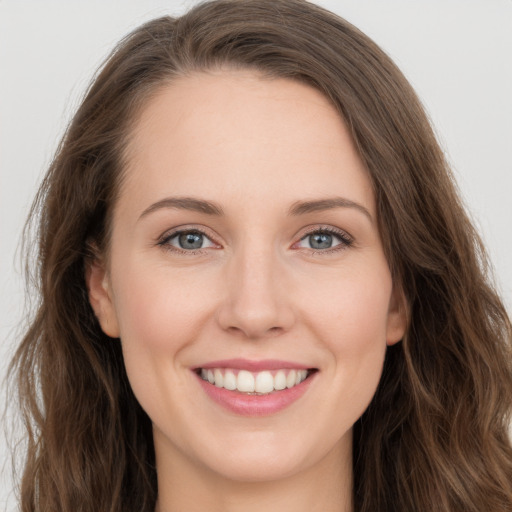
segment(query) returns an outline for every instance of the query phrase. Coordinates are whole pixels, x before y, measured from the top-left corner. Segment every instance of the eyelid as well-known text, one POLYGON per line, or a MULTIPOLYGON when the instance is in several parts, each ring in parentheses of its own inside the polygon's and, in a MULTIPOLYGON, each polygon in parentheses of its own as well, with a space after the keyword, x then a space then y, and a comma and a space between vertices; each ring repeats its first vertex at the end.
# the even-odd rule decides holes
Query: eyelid
MULTIPOLYGON (((181 234, 191 232, 197 232, 209 239, 211 243, 215 245, 214 249, 219 249, 223 247, 217 240, 216 234, 211 230, 205 227, 191 224, 192 225, 183 225, 177 226, 166 231, 157 238, 156 244, 167 250, 178 253, 191 255, 203 253, 212 247, 189 250, 185 250, 175 246, 168 244, 169 240, 181 234)), ((354 238, 346 231, 331 225, 313 225, 304 228, 301 231, 298 240, 292 244, 291 248, 299 249, 296 245, 306 237, 315 233, 326 233, 335 236, 340 240, 340 244, 327 249, 299 248, 318 254, 324 254, 338 251, 346 249, 354 244, 354 238)))
POLYGON ((222 248, 221 243, 217 242, 215 234, 209 229, 203 226, 193 225, 180 225, 166 231, 157 238, 156 245, 160 246, 164 249, 175 253, 191 255, 197 254, 201 254, 210 249, 217 249, 222 248), (200 249, 186 250, 180 248, 169 244, 168 242, 175 237, 182 234, 191 232, 196 232, 206 237, 215 247, 201 248, 200 249))
POLYGON ((354 244, 354 238, 346 231, 330 225, 314 225, 306 228, 302 231, 297 242, 292 245, 293 248, 306 250, 316 254, 324 254, 339 251, 346 249, 354 244), (295 247, 296 245, 307 237, 316 233, 324 233, 335 236, 340 240, 340 244, 330 248, 326 249, 300 248, 295 247))

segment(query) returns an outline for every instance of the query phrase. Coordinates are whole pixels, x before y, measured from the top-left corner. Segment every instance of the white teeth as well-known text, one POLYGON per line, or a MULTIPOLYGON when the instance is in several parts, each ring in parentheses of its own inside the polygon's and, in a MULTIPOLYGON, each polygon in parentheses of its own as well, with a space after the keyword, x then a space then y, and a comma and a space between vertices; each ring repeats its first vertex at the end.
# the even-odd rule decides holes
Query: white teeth
POLYGON ((259 393, 271 393, 274 389, 274 379, 269 371, 264 371, 258 373, 255 380, 255 391, 259 393))
POLYGON ((298 370, 279 370, 273 375, 271 371, 251 372, 244 370, 235 371, 237 370, 216 368, 212 369, 201 369, 200 374, 202 379, 220 388, 224 388, 231 391, 235 390, 246 393, 267 394, 274 391, 279 391, 296 386, 306 379, 308 371, 304 369, 298 370))
POLYGON ((224 375, 224 378, 223 387, 228 390, 235 390, 237 387, 237 378, 234 374, 234 373, 230 371, 226 371, 224 375))
POLYGON ((214 372, 215 386, 219 387, 223 387, 224 383, 224 378, 222 373, 220 369, 215 369, 214 372))
POLYGON ((298 370, 296 376, 295 385, 297 385, 305 379, 307 375, 307 370, 298 370))
POLYGON ((255 381, 254 376, 249 371, 242 370, 238 373, 237 382, 237 389, 242 392, 255 392, 255 381))
POLYGON ((286 376, 284 371, 280 370, 279 370, 275 376, 274 379, 274 389, 277 390, 282 390, 286 388, 286 376))
POLYGON ((295 370, 291 370, 287 377, 286 382, 287 389, 288 388, 290 388, 294 386, 295 385, 296 377, 296 372, 295 370))

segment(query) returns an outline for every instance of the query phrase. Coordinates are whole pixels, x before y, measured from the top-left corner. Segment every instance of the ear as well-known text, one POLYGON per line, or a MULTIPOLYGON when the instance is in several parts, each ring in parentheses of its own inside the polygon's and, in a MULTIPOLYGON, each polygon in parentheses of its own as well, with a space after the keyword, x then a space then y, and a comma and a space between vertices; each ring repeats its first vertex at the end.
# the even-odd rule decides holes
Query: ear
POLYGON ((110 280, 108 272, 104 263, 100 258, 95 258, 86 264, 86 282, 90 304, 97 318, 104 333, 110 337, 117 338, 120 336, 118 321, 114 306, 110 280))
POLYGON ((408 322, 408 308, 406 299, 401 287, 394 286, 390 302, 388 314, 387 325, 386 342, 389 347, 401 341, 405 334, 408 322))

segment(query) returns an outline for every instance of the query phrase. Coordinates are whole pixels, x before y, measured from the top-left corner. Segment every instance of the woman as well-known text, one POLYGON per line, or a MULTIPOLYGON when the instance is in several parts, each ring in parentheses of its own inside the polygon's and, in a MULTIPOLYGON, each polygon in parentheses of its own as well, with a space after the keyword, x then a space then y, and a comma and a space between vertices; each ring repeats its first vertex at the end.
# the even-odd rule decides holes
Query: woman
POLYGON ((458 199, 444 158, 416 96, 397 68, 374 43, 342 19, 303 1, 210 1, 178 19, 162 18, 144 25, 121 42, 96 78, 72 122, 39 193, 33 212, 40 213, 39 238, 41 306, 13 361, 30 440, 21 488, 22 510, 261 510, 384 511, 389 510, 504 511, 512 508, 512 454, 507 433, 511 401, 510 322, 499 299, 485 279, 485 252, 458 199))

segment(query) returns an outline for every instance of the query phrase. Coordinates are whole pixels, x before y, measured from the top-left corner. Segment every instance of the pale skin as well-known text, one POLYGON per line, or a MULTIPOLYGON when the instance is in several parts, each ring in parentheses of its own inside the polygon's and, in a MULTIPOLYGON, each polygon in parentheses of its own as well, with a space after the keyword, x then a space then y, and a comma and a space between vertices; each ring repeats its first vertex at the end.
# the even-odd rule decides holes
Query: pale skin
POLYGON ((158 512, 198 511, 343 512, 352 511, 352 427, 368 405, 379 383, 386 347, 402 340, 406 325, 402 296, 393 284, 377 226, 375 202, 370 179, 341 118, 323 95, 308 86, 289 80, 264 78, 251 71, 224 70, 195 74, 175 80, 152 97, 135 122, 129 147, 125 180, 115 209, 108 257, 101 254, 87 272, 90 301, 104 331, 113 338, 120 337, 128 376, 136 397, 153 422, 158 481, 158 512), (220 406, 204 393, 193 370, 205 362, 238 357, 256 361, 266 359, 291 360, 317 370, 305 394, 280 412, 258 417, 240 416, 220 406), (177 231, 192 233, 201 246, 198 250, 184 245, 177 231))

